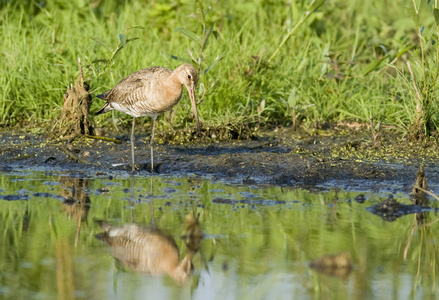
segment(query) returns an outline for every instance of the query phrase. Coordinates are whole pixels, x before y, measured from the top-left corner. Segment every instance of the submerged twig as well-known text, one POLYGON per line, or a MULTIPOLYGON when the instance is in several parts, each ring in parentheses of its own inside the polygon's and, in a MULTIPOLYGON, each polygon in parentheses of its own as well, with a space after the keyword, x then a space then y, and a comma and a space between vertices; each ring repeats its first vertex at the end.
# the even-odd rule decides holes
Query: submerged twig
POLYGON ((123 143, 119 140, 114 138, 99 136, 90 135, 86 135, 87 138, 93 139, 97 139, 107 141, 113 142, 117 144, 120 144, 123 143))
POLYGON ((77 156, 72 153, 62 144, 59 149, 72 159, 78 162, 85 164, 91 164, 91 162, 85 160, 77 156))
POLYGON ((31 153, 33 154, 28 154, 17 156, 12 159, 16 160, 21 160, 36 156, 36 153, 31 153))
POLYGON ((413 189, 417 189, 428 194, 434 198, 438 201, 439 201, 439 197, 437 196, 432 192, 422 188, 418 185, 414 185, 413 189))

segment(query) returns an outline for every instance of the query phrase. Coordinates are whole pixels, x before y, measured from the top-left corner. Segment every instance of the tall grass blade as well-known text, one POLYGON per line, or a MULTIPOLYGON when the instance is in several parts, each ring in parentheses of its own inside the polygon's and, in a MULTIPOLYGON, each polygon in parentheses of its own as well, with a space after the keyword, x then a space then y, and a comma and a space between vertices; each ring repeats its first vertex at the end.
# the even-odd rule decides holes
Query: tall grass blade
POLYGON ((202 39, 197 35, 191 31, 186 29, 182 27, 179 27, 174 30, 180 32, 191 40, 198 44, 199 45, 201 45, 202 41, 202 39))
POLYGON ((219 61, 223 59, 223 56, 218 56, 213 63, 208 66, 203 72, 203 74, 205 74, 209 72, 219 61))
POLYGON ((435 22, 438 27, 439 25, 439 9, 435 8, 434 7, 433 11, 435 22))
POLYGON ((313 0, 306 11, 305 12, 299 20, 294 27, 289 30, 282 41, 273 54, 268 60, 268 62, 271 62, 272 60, 277 54, 288 39, 292 36, 299 26, 305 22, 311 15, 314 11, 321 7, 325 2, 327 0, 313 0))
POLYGON ((118 37, 119 37, 119 40, 123 48, 127 43, 127 39, 125 35, 121 33, 120 33, 118 37))

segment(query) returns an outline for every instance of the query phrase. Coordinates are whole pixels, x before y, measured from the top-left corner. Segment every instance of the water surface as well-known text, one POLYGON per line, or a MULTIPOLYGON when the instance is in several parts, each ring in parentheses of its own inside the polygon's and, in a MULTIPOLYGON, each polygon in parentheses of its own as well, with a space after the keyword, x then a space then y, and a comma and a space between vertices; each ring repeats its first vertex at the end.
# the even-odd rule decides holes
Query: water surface
MULTIPOLYGON (((340 190, 329 187, 316 191, 270 186, 233 185, 192 177, 179 178, 161 177, 128 177, 104 174, 90 178, 79 174, 27 172, 0 173, 0 230, 1 234, 0 275, 0 299, 317 299, 414 299, 437 298, 438 288, 436 275, 438 271, 437 244, 437 217, 434 209, 422 208, 417 213, 400 216, 390 222, 371 212, 369 208, 388 198, 388 194, 340 190), (114 248, 98 237, 104 231, 98 223, 102 220, 116 228, 131 224, 158 230, 178 247, 181 261, 190 250, 182 236, 185 229, 185 217, 191 213, 198 217, 205 238, 200 242, 200 249, 191 258, 193 269, 185 282, 175 280, 169 273, 153 275, 137 271, 115 256, 114 248), (310 263, 328 255, 341 255, 349 256, 352 264, 347 267, 311 268, 310 263)), ((399 203, 411 204, 408 194, 393 194, 399 203)))

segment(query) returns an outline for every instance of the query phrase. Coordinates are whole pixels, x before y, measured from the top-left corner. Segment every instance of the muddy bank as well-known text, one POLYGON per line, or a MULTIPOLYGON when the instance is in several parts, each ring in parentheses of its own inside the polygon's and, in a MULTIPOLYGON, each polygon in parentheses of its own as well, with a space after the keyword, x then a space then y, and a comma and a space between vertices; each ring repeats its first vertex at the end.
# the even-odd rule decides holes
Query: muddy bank
MULTIPOLYGON (((303 187, 336 186, 354 189, 372 189, 405 192, 409 191, 413 183, 417 170, 421 164, 425 164, 425 171, 431 187, 435 187, 437 180, 437 141, 411 144, 402 140, 393 140, 394 135, 390 132, 383 136, 378 145, 373 143, 367 130, 339 129, 298 132, 287 129, 281 129, 264 132, 258 132, 249 140, 235 140, 219 142, 210 137, 188 143, 178 143, 174 140, 159 136, 155 148, 155 173, 177 176, 192 174, 212 177, 216 179, 247 184, 293 185, 303 187)), ((0 170, 32 170, 76 172, 90 176, 102 175, 103 176, 126 175, 130 173, 130 149, 128 132, 112 136, 120 140, 121 144, 96 139, 86 138, 69 143, 61 142, 46 142, 44 136, 25 133, 12 133, 2 132, 0 138, 0 170)), ((145 133, 136 135, 136 161, 138 165, 138 174, 148 176, 150 167, 149 136, 145 133)))

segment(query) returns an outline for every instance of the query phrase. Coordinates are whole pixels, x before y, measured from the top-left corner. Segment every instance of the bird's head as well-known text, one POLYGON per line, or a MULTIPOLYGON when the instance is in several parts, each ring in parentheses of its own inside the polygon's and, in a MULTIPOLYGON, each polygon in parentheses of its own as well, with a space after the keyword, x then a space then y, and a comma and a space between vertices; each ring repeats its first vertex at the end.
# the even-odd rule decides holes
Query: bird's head
POLYGON ((197 70, 190 64, 183 64, 177 68, 180 82, 183 84, 187 87, 196 86, 197 83, 199 79, 198 76, 197 70))
POLYGON ((179 80, 180 80, 181 84, 186 86, 191 102, 196 121, 197 125, 197 131, 200 136, 200 132, 201 134, 196 104, 195 97, 195 88, 198 81, 198 74, 196 69, 192 65, 188 64, 183 64, 177 68, 174 72, 177 72, 179 80))

